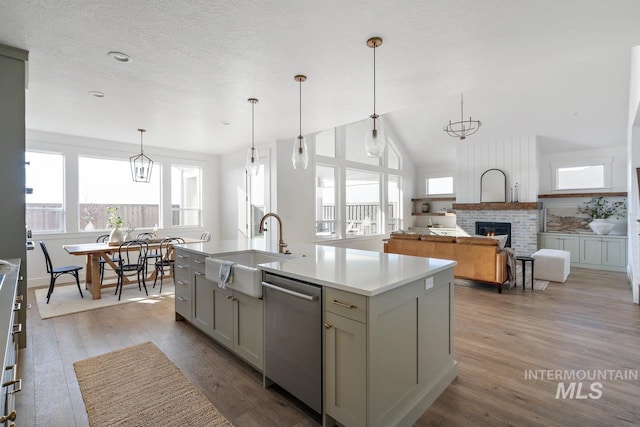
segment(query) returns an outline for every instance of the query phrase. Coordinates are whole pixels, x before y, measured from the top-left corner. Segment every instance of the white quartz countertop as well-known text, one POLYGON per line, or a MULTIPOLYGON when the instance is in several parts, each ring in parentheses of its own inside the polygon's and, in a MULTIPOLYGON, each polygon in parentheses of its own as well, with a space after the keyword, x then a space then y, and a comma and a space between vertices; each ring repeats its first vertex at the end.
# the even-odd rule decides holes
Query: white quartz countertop
MULTIPOLYGON (((385 253, 311 244, 293 244, 288 248, 292 252, 291 259, 259 265, 262 270, 324 286, 335 288, 367 296, 373 296, 396 288, 455 266, 456 261, 385 253)), ((253 249, 270 251, 263 239, 254 239, 250 240, 234 240, 176 245, 186 250, 201 254, 212 255, 253 249)))

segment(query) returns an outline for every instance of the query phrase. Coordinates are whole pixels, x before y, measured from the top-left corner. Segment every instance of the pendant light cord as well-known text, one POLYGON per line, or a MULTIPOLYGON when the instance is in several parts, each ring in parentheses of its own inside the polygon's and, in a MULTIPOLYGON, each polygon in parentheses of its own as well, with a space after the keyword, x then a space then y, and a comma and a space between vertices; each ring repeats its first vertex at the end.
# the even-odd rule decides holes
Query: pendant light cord
POLYGON ((300 79, 299 82, 299 139, 298 137, 299 143, 299 147, 300 151, 302 150, 302 146, 301 141, 302 143, 301 120, 301 95, 301 91, 302 79, 300 79))
POLYGON ((252 102, 252 161, 253 159, 253 154, 255 150, 254 141, 254 108, 255 104, 256 103, 252 102))
MULTIPOLYGON (((378 43, 374 42, 373 53, 373 63, 374 61, 373 68, 373 111, 374 117, 376 114, 376 54, 377 44, 378 43)), ((374 121, 374 130, 375 128, 375 119, 374 121)))

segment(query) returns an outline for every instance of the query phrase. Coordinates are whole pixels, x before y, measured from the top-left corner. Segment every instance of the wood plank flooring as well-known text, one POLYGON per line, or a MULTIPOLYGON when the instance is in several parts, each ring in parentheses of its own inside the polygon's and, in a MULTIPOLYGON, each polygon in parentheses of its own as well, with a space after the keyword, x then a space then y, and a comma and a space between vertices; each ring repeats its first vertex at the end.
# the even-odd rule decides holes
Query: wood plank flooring
MULTIPOLYGON (((631 294, 625 274, 574 268, 566 284, 552 284, 544 291, 513 289, 499 295, 493 287, 455 287, 455 357, 459 364, 459 375, 415 425, 422 426, 628 426, 640 424, 640 380, 604 380, 601 399, 556 399, 558 380, 525 380, 525 371, 547 369, 640 370, 640 308, 630 302, 631 294)), ((318 426, 317 421, 277 388, 263 389, 260 374, 186 323, 174 320, 174 299, 167 296, 150 304, 130 303, 41 321, 35 303, 28 315, 28 347, 20 352, 23 390, 18 399, 19 426, 87 426, 88 422, 73 368, 74 361, 147 341, 153 341, 215 405, 236 426, 318 426)), ((36 301, 31 288, 29 301, 36 301)))

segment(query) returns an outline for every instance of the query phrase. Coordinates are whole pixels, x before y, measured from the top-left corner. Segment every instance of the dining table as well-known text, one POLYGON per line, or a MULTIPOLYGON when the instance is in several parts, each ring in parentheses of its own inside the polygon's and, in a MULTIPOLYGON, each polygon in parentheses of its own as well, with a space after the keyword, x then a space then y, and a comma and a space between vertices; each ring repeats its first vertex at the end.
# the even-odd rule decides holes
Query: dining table
MULTIPOLYGON (((119 245, 110 244, 107 242, 102 243, 85 243, 62 245, 69 255, 86 256, 86 289, 90 291, 93 299, 101 299, 101 288, 115 287, 117 283, 112 283, 102 284, 100 278, 100 260, 104 260, 112 269, 116 269, 117 265, 112 259, 112 255, 118 253, 119 245)), ((148 245, 149 250, 154 250, 159 249, 161 242, 165 239, 158 239, 145 240, 148 245)), ((196 238, 180 238, 186 243, 197 243, 204 241, 196 238)), ((154 280, 157 273, 155 268, 152 273, 145 279, 147 281, 154 280)), ((123 276, 124 284, 137 283, 126 276, 123 276)), ((173 248, 170 243, 169 257, 173 256, 173 248)))

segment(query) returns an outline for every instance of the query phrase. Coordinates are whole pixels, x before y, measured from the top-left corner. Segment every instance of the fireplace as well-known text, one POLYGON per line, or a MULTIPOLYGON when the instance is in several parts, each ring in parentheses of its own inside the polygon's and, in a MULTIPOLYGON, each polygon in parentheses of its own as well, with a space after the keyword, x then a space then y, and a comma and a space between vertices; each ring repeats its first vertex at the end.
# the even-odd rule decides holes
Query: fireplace
POLYGON ((476 221, 475 226, 475 233, 478 235, 492 236, 495 235, 507 235, 508 237, 506 242, 505 247, 511 247, 511 222, 484 222, 476 221))

